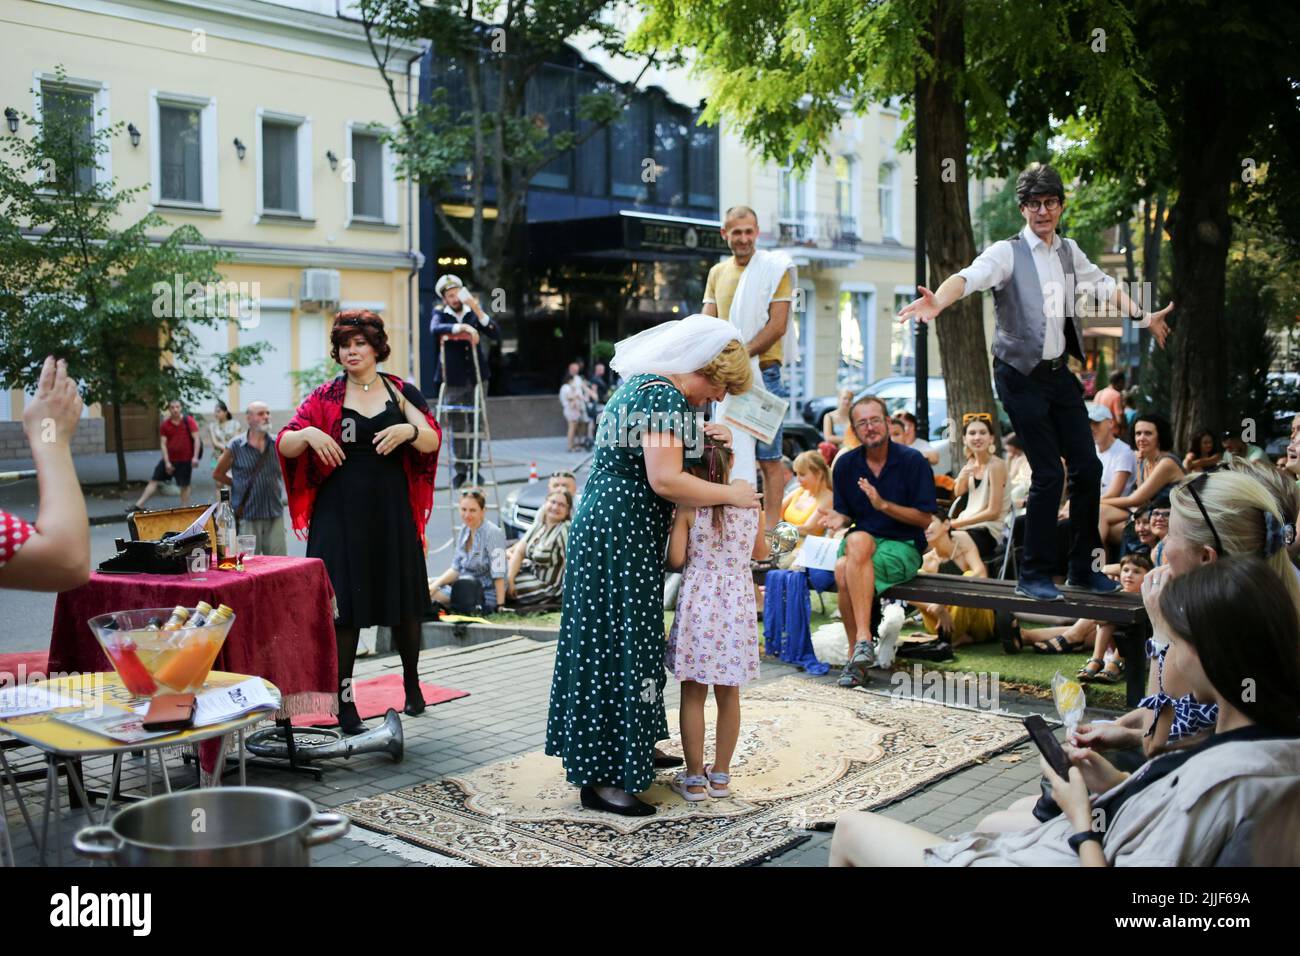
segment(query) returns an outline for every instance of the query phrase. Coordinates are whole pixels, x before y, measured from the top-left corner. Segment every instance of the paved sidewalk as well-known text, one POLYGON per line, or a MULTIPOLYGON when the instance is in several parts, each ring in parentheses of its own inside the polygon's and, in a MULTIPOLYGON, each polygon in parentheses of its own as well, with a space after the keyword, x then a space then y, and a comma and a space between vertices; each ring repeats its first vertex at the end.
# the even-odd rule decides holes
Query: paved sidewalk
MULTIPOLYGON (((151 450, 126 453, 127 480, 134 483, 124 493, 116 488, 118 473, 116 454, 110 453, 76 456, 75 466, 85 494, 89 521, 96 525, 121 521, 126 507, 136 501, 160 458, 160 452, 151 450)), ((498 440, 492 443, 497 480, 502 485, 527 482, 531 464, 535 462, 541 479, 558 470, 572 470, 590 458, 590 452, 567 452, 565 437, 543 437, 526 439, 498 440)), ((39 503, 37 481, 32 479, 0 483, 0 508, 32 522, 36 518, 39 503)), ((216 501, 217 493, 209 458, 205 458, 193 476, 191 502, 196 504, 216 501)), ((165 509, 180 506, 179 491, 174 485, 164 485, 147 504, 148 508, 165 509)), ((31 459, 16 459, 2 463, 0 471, 32 470, 35 466, 31 459)), ((436 489, 448 489, 448 471, 445 451, 440 462, 436 489)))
MULTIPOLYGON (((542 748, 555 644, 519 638, 465 648, 437 648, 422 653, 421 676, 427 681, 470 691, 470 697, 429 708, 420 718, 403 717, 407 756, 396 766, 387 756, 365 755, 349 760, 326 761, 323 782, 288 773, 249 768, 249 784, 286 788, 303 794, 324 807, 336 807, 356 799, 460 772, 542 748)), ((988 812, 1003 808, 1020 796, 1036 793, 1038 770, 1036 751, 1028 743, 941 780, 883 810, 884 814, 946 835, 968 831, 988 812)), ((314 863, 329 866, 388 866, 461 865, 458 861, 356 827, 350 835, 315 851, 314 863)), ((827 862, 831 833, 811 833, 807 842, 764 865, 821 866, 827 862)), ((8 820, 20 864, 35 864, 35 847, 10 797, 8 820)), ((363 678, 401 668, 392 656, 359 660, 356 675, 363 678)), ((1003 693, 1002 709, 1017 713, 1050 712, 1040 700, 1013 700, 1003 693)), ((793 667, 766 660, 762 664, 763 683, 802 673, 793 667)), ((143 761, 131 758, 125 763, 124 790, 143 786, 143 761)), ((193 768, 174 756, 169 764, 176 787, 193 781, 193 768)), ((108 760, 88 761, 85 774, 91 781, 107 779, 108 760)), ((69 848, 71 833, 86 823, 81 810, 69 816, 65 808, 64 835, 69 848)), ((44 783, 23 784, 29 808, 39 810, 44 783)), ((41 766, 38 754, 29 749, 9 752, 11 765, 17 758, 26 767, 41 766)), ((678 706, 677 684, 669 682, 665 697, 669 708, 678 706)), ((874 689, 890 690, 888 680, 877 674, 874 689)), ((68 849, 64 863, 78 862, 68 849)), ((808 680, 834 681, 834 674, 808 680)))

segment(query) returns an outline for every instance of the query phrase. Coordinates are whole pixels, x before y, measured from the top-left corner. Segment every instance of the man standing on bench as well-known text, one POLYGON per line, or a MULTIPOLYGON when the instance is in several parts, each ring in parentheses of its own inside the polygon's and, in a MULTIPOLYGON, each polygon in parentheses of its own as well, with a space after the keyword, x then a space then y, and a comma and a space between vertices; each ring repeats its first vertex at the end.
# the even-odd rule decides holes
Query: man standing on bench
MULTIPOLYGON (((837 458, 833 472, 833 511, 823 513, 822 523, 834 532, 852 524, 836 567, 839 609, 852 652, 838 684, 851 688, 865 683, 867 669, 875 664, 878 655, 873 645, 872 613, 880 593, 917 575, 925 548, 924 532, 937 508, 932 469, 922 453, 890 439, 890 417, 882 399, 866 395, 855 402, 850 411, 850 425, 862 444, 837 458)), ((894 627, 889 639, 897 639, 898 627, 894 627)), ((892 656, 892 648, 882 648, 887 656, 892 656)))
POLYGON ((1056 520, 1065 475, 1059 460, 1065 458, 1069 476, 1070 541, 1067 586, 1107 594, 1121 586, 1100 572, 1094 561, 1101 544, 1098 536, 1099 490, 1102 469, 1092 438, 1081 387, 1067 364, 1070 355, 1083 362, 1081 327, 1075 311, 1075 286, 1090 286, 1100 302, 1114 297, 1122 315, 1140 319, 1138 327, 1148 327, 1162 348, 1169 333, 1165 320, 1173 304, 1149 315, 1081 252, 1076 243, 1055 234, 1065 201, 1062 179, 1051 166, 1033 163, 1019 175, 1015 194, 1027 226, 1011 239, 995 242, 968 267, 947 278, 934 292, 919 286, 921 297, 899 311, 899 321, 915 318, 926 323, 967 294, 993 289, 997 326, 992 347, 995 386, 1033 470, 1027 507, 1023 566, 1015 592, 1042 601, 1064 600, 1052 579, 1056 520))

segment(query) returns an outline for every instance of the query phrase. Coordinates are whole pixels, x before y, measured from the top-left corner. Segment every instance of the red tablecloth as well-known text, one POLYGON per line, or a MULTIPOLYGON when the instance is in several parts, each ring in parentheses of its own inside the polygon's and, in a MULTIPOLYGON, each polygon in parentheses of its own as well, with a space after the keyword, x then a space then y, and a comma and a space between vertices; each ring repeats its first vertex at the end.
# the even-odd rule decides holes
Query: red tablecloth
POLYGON ((213 669, 258 676, 275 683, 283 696, 279 718, 305 713, 337 713, 337 656, 333 618, 334 592, 321 559, 258 556, 246 562, 244 572, 209 571, 204 581, 190 581, 187 575, 121 574, 92 573, 89 583, 57 597, 48 666, 52 673, 112 671, 112 667, 86 622, 92 617, 113 611, 182 605, 193 608, 201 599, 215 606, 224 602, 237 616, 213 669))

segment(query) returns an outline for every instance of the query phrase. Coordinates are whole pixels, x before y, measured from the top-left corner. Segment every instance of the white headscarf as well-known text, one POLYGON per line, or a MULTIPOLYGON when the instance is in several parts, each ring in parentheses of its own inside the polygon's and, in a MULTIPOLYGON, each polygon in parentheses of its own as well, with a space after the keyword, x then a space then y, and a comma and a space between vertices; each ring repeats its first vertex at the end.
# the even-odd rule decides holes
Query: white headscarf
POLYGON ((625 380, 642 373, 679 374, 697 371, 710 363, 732 341, 740 341, 739 333, 733 325, 721 319, 700 314, 694 314, 684 319, 666 322, 616 343, 616 351, 610 365, 625 380))

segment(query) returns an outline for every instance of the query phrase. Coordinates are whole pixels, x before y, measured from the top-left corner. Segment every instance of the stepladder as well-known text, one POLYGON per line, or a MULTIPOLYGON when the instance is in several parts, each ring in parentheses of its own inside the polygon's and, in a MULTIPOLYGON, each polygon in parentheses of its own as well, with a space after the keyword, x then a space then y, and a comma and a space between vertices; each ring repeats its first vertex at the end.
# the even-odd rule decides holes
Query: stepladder
MULTIPOLYGON (((471 333, 442 336, 439 346, 440 382, 435 415, 443 431, 442 459, 453 492, 440 504, 435 502, 435 509, 448 508, 458 516, 461 490, 478 489, 484 496, 486 510, 501 513, 486 399, 486 390, 477 345, 471 333), (467 366, 470 372, 469 381, 458 384, 449 381, 447 359, 448 343, 462 343, 469 355, 467 366)), ((453 542, 460 522, 453 517, 453 542)))

